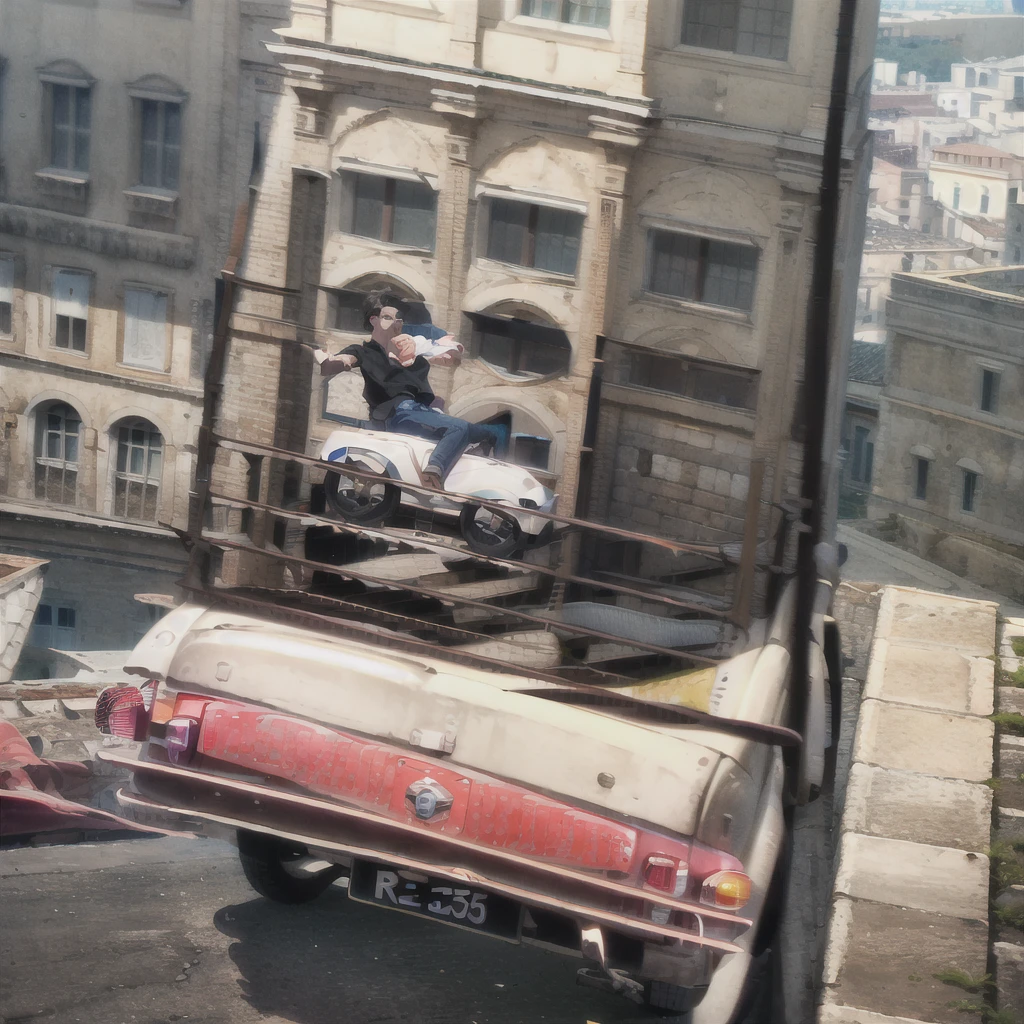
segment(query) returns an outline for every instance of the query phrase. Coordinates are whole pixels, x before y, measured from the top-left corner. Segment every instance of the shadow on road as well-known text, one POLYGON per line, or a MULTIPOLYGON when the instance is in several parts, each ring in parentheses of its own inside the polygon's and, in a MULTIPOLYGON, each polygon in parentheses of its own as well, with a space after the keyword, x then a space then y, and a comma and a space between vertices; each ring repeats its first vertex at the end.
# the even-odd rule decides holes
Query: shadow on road
POLYGON ((302 1024, 389 1024, 394 1021, 415 1024, 502 1024, 548 1022, 553 1024, 649 1022, 658 1018, 625 1000, 576 986, 574 979, 579 960, 477 936, 469 932, 353 903, 340 888, 332 888, 315 902, 297 907, 283 906, 260 899, 219 909, 213 921, 219 931, 234 940, 228 952, 238 971, 243 996, 258 1012, 302 1024))

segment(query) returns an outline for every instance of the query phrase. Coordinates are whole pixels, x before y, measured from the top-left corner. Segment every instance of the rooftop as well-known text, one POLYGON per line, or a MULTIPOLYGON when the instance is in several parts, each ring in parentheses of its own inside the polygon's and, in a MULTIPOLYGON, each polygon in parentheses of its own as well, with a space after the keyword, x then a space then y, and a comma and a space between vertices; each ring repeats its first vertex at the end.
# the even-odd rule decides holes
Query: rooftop
POLYGON ((899 224, 891 224, 873 216, 869 212, 866 224, 864 250, 874 252, 897 251, 967 251, 972 247, 968 244, 954 240, 948 240, 941 235, 924 233, 899 224))
POLYGON ((1024 266, 1015 266, 965 272, 952 272, 938 276, 958 285, 1024 299, 1024 266))
POLYGON ((880 385, 884 383, 885 357, 885 345, 873 342, 854 340, 851 349, 848 376, 849 380, 863 383, 880 385))
POLYGON ((937 145, 933 148, 936 153, 941 152, 967 156, 990 157, 997 157, 1003 159, 1012 159, 1012 154, 994 147, 972 143, 953 143, 955 144, 937 145))

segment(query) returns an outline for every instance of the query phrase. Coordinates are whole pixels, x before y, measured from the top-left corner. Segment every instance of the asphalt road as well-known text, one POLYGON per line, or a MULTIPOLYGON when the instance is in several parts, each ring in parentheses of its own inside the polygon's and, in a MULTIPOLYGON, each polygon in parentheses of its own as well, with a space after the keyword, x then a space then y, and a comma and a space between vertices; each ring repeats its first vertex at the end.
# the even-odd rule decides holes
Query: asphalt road
POLYGON ((463 931, 356 904, 337 885, 313 903, 300 907, 277 906, 256 896, 244 880, 232 848, 207 841, 156 839, 94 845, 14 850, 0 853, 0 1019, 6 1024, 41 1021, 63 1024, 245 1024, 264 1022, 299 1024, 472 1024, 572 1024, 652 1021, 659 1018, 623 999, 575 985, 578 960, 475 936, 463 931))

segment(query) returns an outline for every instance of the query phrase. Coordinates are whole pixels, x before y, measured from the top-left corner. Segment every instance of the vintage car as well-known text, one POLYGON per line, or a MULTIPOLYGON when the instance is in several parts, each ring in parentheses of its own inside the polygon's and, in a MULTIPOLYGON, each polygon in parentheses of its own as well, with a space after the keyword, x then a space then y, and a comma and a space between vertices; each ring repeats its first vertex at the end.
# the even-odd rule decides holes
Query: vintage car
POLYGON ((133 775, 118 798, 133 820, 232 839, 250 884, 266 898, 295 904, 312 899, 333 883, 346 884, 349 898, 513 942, 532 943, 586 960, 581 977, 662 1009, 686 1013, 691 1024, 728 1024, 741 1010, 747 977, 770 932, 786 840, 786 800, 808 800, 828 772, 830 686, 825 637, 829 584, 819 583, 802 754, 797 733, 787 729, 795 584, 788 583, 770 620, 755 623, 731 656, 718 663, 607 690, 482 669, 299 626, 226 607, 183 604, 165 616, 134 649, 127 667, 141 682, 104 691, 95 715, 100 730, 143 741, 139 756, 103 753, 133 775))

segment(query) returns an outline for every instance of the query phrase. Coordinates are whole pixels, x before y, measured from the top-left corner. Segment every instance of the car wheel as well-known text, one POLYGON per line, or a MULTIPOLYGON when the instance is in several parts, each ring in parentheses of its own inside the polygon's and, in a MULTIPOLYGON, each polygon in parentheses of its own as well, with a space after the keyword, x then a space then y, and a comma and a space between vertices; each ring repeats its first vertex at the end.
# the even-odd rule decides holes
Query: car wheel
POLYGON ((460 514, 460 531, 470 549, 476 553, 499 558, 506 558, 512 555, 520 545, 521 537, 521 530, 516 519, 512 516, 494 509, 486 509, 476 504, 469 504, 464 506, 460 514))
POLYGON ((312 874, 298 871, 300 864, 308 861, 308 852, 305 848, 268 835, 239 830, 237 838, 240 862, 247 881, 258 894, 272 901, 287 904, 299 904, 312 901, 344 873, 344 869, 335 865, 312 874))
MULTIPOLYGON (((381 481, 368 481, 348 476, 334 469, 327 471, 324 482, 326 500, 333 511, 344 520, 368 526, 380 523, 391 517, 397 511, 401 497, 400 489, 393 484, 381 481)), ((359 469, 370 469, 359 465, 359 469)))

